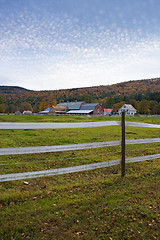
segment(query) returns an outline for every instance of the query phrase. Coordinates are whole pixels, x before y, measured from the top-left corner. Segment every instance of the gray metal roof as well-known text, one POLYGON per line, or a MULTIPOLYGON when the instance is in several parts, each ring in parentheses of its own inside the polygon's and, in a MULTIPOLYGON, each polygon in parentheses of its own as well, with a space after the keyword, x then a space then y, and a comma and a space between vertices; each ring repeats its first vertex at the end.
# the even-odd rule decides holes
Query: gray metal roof
POLYGON ((76 109, 74 110, 79 109, 80 109, 82 104, 83 103, 85 102, 63 102, 65 103, 60 103, 56 105, 59 106, 64 106, 69 108, 70 109, 74 109, 72 110, 76 109))
POLYGON ((39 112, 40 113, 49 113, 50 109, 51 108, 48 108, 43 111, 39 112))
POLYGON ((81 106, 81 110, 92 110, 93 111, 95 109, 96 105, 99 105, 99 103, 87 103, 89 104, 84 104, 81 106))

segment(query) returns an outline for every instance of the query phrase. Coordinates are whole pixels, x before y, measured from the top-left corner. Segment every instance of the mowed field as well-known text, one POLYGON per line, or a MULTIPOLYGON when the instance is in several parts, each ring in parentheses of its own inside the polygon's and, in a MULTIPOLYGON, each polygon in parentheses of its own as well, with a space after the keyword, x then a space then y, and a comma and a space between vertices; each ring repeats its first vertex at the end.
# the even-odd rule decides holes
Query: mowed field
MULTIPOLYGON (((4 114, 0 115, 0 122, 85 122, 106 121, 117 120, 117 121, 121 120, 121 117, 119 116, 108 116, 110 117, 102 116, 65 116, 43 115, 22 115, 16 116, 18 115, 2 115, 4 114)), ((149 115, 147 116, 138 116, 132 117, 126 116, 126 121, 140 122, 151 123, 160 124, 160 117, 154 117, 149 115)))
MULTIPOLYGON (((0 239, 108 239, 159 239, 160 231, 160 159, 137 163, 131 163, 126 165, 126 176, 121 179, 120 166, 116 166, 97 170, 92 170, 78 173, 7 182, 0 183, 0 239)), ((119 140, 121 136, 121 130, 120 126, 111 126, 107 127, 102 127, 75 129, 9 130, 0 130, 0 136, 1 138, 0 147, 13 147, 34 146, 59 145, 92 142, 119 140)), ((0 174, 32 171, 74 166, 85 164, 119 159, 121 152, 120 146, 102 148, 52 153, 0 156, 0 174)), ((0 116, 0 122, 69 122, 111 120, 120 120, 120 117, 98 118, 75 117, 31 116, 0 116)), ((149 143, 151 144, 126 145, 126 157, 139 156, 160 153, 160 143, 149 143)), ((126 127, 126 139, 153 138, 160 137, 160 129, 155 129, 126 127)), ((132 117, 125 120, 160 124, 160 117, 132 117)))

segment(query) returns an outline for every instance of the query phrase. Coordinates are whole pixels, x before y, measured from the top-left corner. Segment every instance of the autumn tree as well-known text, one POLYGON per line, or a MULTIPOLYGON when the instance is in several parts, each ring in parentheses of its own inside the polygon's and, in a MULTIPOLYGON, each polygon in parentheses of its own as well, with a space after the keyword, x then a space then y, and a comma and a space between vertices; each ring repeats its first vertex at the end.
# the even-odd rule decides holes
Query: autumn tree
POLYGON ((159 114, 160 116, 160 103, 158 103, 157 108, 157 114, 159 114))
POLYGON ((57 100, 55 99, 53 99, 52 104, 52 106, 56 106, 57 104, 57 100))
POLYGON ((130 103, 136 110, 138 107, 138 102, 134 99, 130 99, 129 101, 129 105, 130 103))
POLYGON ((81 101, 83 101, 87 103, 92 103, 93 101, 93 97, 90 95, 86 93, 81 96, 81 101))
POLYGON ((49 107, 49 105, 44 98, 43 98, 39 105, 39 111, 42 111, 49 107))
POLYGON ((112 96, 108 96, 110 97, 107 97, 104 103, 104 107, 107 108, 112 108, 115 102, 113 97, 112 96))
POLYGON ((14 112, 18 111, 18 107, 13 104, 6 105, 5 103, 5 113, 16 113, 14 112))
POLYGON ((33 111, 33 109, 30 103, 26 102, 22 102, 20 106, 20 110, 21 112, 26 111, 33 111))
POLYGON ((37 103, 35 103, 33 107, 33 112, 35 113, 39 112, 39 104, 37 103))
POLYGON ((116 113, 118 110, 119 109, 125 104, 125 101, 122 101, 122 102, 114 104, 113 107, 113 109, 116 113))
POLYGON ((149 106, 151 113, 151 115, 153 115, 157 114, 158 110, 158 102, 156 101, 151 101, 149 102, 149 106))
POLYGON ((5 109, 4 108, 4 103, 2 97, 0 97, 0 113, 4 113, 5 109))
POLYGON ((0 103, 0 113, 4 113, 5 110, 3 102, 1 105, 0 103))
POLYGON ((144 100, 140 101, 140 103, 138 105, 138 112, 141 114, 150 114, 151 112, 150 108, 149 107, 149 101, 145 100, 144 100))

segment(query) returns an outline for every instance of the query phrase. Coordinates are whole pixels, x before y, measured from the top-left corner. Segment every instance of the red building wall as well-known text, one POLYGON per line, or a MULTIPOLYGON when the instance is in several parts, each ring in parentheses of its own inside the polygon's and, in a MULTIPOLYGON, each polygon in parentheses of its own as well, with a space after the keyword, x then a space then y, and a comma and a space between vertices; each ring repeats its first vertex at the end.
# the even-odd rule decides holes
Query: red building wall
POLYGON ((104 115, 104 109, 102 105, 100 104, 96 105, 96 106, 93 112, 94 115, 104 115))

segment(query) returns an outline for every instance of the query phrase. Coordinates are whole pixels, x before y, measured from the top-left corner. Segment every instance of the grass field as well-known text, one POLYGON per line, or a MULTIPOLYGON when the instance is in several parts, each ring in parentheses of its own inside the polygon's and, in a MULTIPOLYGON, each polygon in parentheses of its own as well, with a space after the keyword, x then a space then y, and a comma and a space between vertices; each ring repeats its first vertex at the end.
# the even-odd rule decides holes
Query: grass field
MULTIPOLYGON (((85 122, 100 121, 104 121, 108 119, 109 121, 109 117, 106 119, 105 117, 99 116, 94 116, 90 117, 86 116, 64 116, 44 115, 0 115, 0 122, 85 122)), ((120 119, 120 117, 116 117, 116 119, 120 119)))
POLYGON ((0 235, 2 240, 15 239, 69 239, 127 239, 159 239, 160 229, 160 211, 159 207, 160 203, 160 160, 137 163, 127 164, 126 177, 122 179, 120 176, 120 171, 118 166, 97 170, 54 177, 31 179, 27 182, 22 181, 8 182, 0 185, 0 209, 1 213, 0 222, 0 235))
MULTIPOLYGON (((34 115, 11 115, 0 115, 0 122, 83 122, 102 121, 110 121, 114 120, 118 121, 122 120, 120 116, 109 116, 111 117, 102 116, 62 116, 46 115, 48 116, 34 115)), ((160 124, 160 116, 158 117, 151 116, 147 115, 149 116, 143 116, 127 117, 126 115, 126 121, 143 122, 147 123, 151 123, 160 124)))
MULTIPOLYGON (((160 159, 138 163, 126 164, 126 176, 121 179, 120 172, 120 166, 116 166, 102 169, 58 176, 6 182, 0 183, 0 240, 20 239, 73 240, 81 239, 86 240, 102 239, 106 240, 151 239, 159 239, 160 231, 160 159)), ((0 156, 0 174, 31 171, 73 166, 97 162, 119 159, 121 151, 120 146, 54 153, 32 154, 4 156, 0 156)), ((13 147, 51 145, 75 143, 85 142, 106 141, 116 140, 120 139, 120 126, 107 127, 78 129, 36 130, 0 130, 0 137, 4 140, 0 142, 0 147, 13 147)), ((126 157, 146 155, 159 153, 160 143, 153 143, 149 144, 126 145, 126 157)), ((160 137, 160 129, 153 129, 126 127, 126 139, 160 137)), ((147 119, 142 118, 136 121, 160 124, 159 118, 147 117, 147 119)), ((12 117, 23 117, 22 121, 27 122, 30 116, 4 116, 13 120, 12 117)), ((49 120, 44 120, 43 116, 37 116, 42 117, 40 121, 51 121, 52 116, 47 116, 49 120)), ((0 117, 0 121, 10 121, 0 117)), ((75 121, 76 117, 72 119, 70 116, 70 121, 75 121)), ((129 118, 129 121, 135 121, 134 118, 129 118)))
MULTIPOLYGON (((52 153, 47 153, 16 155, 10 155, 0 156, 0 174, 16 173, 21 172, 37 171, 44 170, 67 167, 76 166, 93 163, 114 160, 121 158, 121 150, 120 146, 112 146, 114 147, 109 147, 93 149, 79 150, 75 151, 71 151, 52 153)), ((152 143, 154 144, 126 145, 126 158, 131 157, 143 156, 148 155, 159 153, 160 143, 152 143)))
MULTIPOLYGON (((117 140, 121 140, 121 130, 120 126, 109 126, 107 127, 98 127, 92 128, 72 129, 28 129, 11 130, 1 129, 0 132, 0 138, 4 140, 0 142, 0 147, 17 147, 34 146, 55 145, 74 144, 78 143, 97 142, 117 140)), ((156 137, 160 137, 160 129, 141 128, 126 127, 126 139, 152 138, 156 137)))

